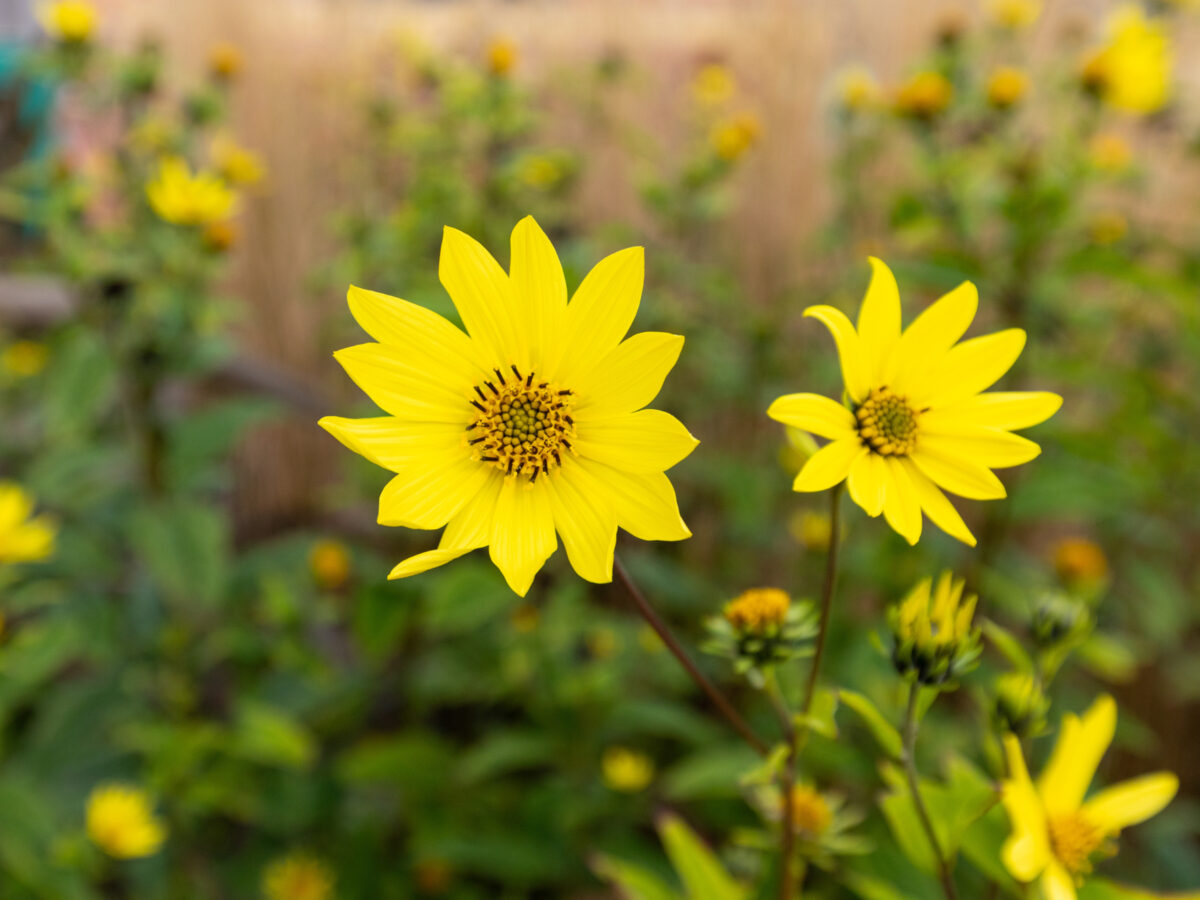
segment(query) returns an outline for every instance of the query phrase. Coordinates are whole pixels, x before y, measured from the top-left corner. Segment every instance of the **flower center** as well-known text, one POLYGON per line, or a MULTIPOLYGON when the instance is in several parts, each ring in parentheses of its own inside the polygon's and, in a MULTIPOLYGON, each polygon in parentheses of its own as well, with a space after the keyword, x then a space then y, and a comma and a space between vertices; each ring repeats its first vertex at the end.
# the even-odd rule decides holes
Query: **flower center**
POLYGON ((524 376, 513 364, 507 377, 500 369, 494 369, 496 378, 475 386, 476 397, 470 401, 479 413, 467 428, 469 444, 479 460, 493 465, 507 475, 526 475, 532 484, 541 475, 549 473, 551 466, 560 466, 562 450, 571 451, 575 433, 571 410, 573 391, 557 389, 548 382, 538 381, 533 371, 524 376))
POLYGON ((855 411, 859 435, 872 451, 883 456, 901 456, 910 454, 915 447, 917 432, 917 414, 904 397, 893 394, 887 386, 871 390, 867 398, 855 411))
POLYGON ((792 813, 793 825, 796 830, 809 837, 818 837, 830 826, 832 819, 832 812, 824 798, 813 788, 798 784, 792 790, 792 813))
POLYGON ((1091 871, 1090 856, 1102 847, 1104 833, 1077 811, 1050 817, 1048 823, 1050 842, 1054 854, 1066 869, 1073 875, 1085 874, 1091 871))

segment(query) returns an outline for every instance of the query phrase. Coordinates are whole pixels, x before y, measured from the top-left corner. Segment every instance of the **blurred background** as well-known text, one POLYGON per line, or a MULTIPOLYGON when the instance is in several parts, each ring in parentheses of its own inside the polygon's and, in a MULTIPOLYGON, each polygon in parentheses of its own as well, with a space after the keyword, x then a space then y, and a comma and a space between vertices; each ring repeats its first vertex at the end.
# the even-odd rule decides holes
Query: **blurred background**
MULTIPOLYGON (((1063 412, 1031 433, 1044 455, 1007 479, 1010 500, 957 504, 981 542, 973 551, 930 529, 916 549, 850 505, 828 673, 898 717, 901 686, 869 635, 886 635, 884 609, 920 578, 948 567, 967 577, 994 629, 982 664, 926 724, 923 769, 936 779, 964 760, 981 779, 999 778, 1000 677, 1037 657, 1051 706, 1028 713, 1031 740, 1108 690, 1123 710, 1116 744, 1101 773, 1106 782, 1166 767, 1181 776, 1181 794, 1162 816, 1128 834, 1104 874, 1164 892, 1200 886, 1200 512, 1200 105, 1193 101, 1200 11, 1183 0, 1140 7, 1099 2, 479 2, 94 0, 94 18, 3 0, 0 17, 0 481, 20 486, 53 539, 22 556, 0 505, 0 713, 0 897, 611 897, 601 858, 629 860, 672 879, 654 828, 656 813, 679 811, 748 884, 764 866, 747 835, 770 826, 740 777, 755 765, 631 611, 620 587, 583 584, 558 553, 521 601, 481 554, 404 583, 384 580, 391 566, 435 538, 375 524, 375 500, 388 475, 348 453, 314 424, 319 415, 375 415, 330 355, 363 339, 344 307, 349 283, 394 294, 454 316, 435 274, 443 224, 474 234, 505 264, 511 226, 531 212, 555 241, 572 288, 601 256, 634 243, 647 247, 647 285, 635 329, 684 333, 686 350, 655 406, 676 413, 703 443, 670 474, 694 538, 676 547, 620 540, 618 552, 693 648, 725 601, 754 585, 814 597, 831 533, 825 498, 789 492, 808 445, 763 415, 781 392, 841 390, 833 343, 801 311, 815 302, 856 310, 874 254, 896 270, 907 320, 966 278, 981 291, 975 335, 1016 324, 1030 333, 1025 355, 1000 389, 1050 389, 1065 396, 1063 412), (163 834, 128 853, 96 836, 94 788, 116 781, 153 799, 163 834), (161 160, 176 156, 214 183, 174 185, 161 160)), ((815 848, 806 897, 937 897, 936 882, 895 848, 877 801, 890 790, 862 724, 839 715, 840 732, 812 737, 805 777, 858 812, 860 845, 815 848)), ((959 868, 966 896, 1020 895, 995 862, 1004 816, 993 807, 964 841, 959 868)), ((720 659, 700 660, 766 734, 771 708, 720 659)))

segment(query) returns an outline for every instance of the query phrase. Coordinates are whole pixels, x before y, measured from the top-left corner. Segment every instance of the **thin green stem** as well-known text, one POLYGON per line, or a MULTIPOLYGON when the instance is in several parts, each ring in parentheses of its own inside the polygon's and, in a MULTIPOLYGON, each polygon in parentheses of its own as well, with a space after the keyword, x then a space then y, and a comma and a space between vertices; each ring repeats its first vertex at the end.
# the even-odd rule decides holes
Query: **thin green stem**
POLYGON ((920 689, 920 683, 915 681, 910 685, 910 689, 903 729, 903 765, 915 809, 922 827, 928 839, 934 857, 938 875, 946 900, 958 900, 955 884, 950 866, 944 855, 921 794, 915 760, 915 749, 918 730, 917 705, 920 689))
MULTIPOLYGON (((834 487, 830 494, 830 535, 823 584, 819 625, 814 654, 800 710, 801 716, 807 720, 814 698, 827 637, 833 597, 836 589, 840 540, 840 500, 844 482, 834 487)), ((809 728, 805 722, 802 726, 801 742, 806 738, 809 728)))

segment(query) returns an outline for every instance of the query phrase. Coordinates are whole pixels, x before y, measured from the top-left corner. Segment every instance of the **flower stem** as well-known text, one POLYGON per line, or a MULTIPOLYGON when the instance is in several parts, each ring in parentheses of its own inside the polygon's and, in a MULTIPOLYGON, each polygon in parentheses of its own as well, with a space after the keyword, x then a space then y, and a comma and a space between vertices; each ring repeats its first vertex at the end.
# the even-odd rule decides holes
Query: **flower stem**
POLYGON ((794 801, 795 767, 797 756, 797 734, 793 718, 782 696, 775 672, 769 669, 766 674, 766 691, 779 720, 788 750, 780 776, 782 797, 779 900, 791 900, 796 881, 792 873, 792 866, 794 851, 794 801))
POLYGON ((767 755, 768 747, 753 731, 728 700, 694 664, 665 624, 650 605, 629 575, 619 558, 614 558, 614 570, 629 593, 641 615, 658 635, 680 664, 745 741, 760 755, 767 755))
POLYGON ((911 683, 903 730, 903 765, 915 809, 922 827, 927 837, 934 856, 939 878, 946 900, 959 900, 950 867, 944 855, 921 794, 915 760, 915 750, 918 727, 916 712, 920 688, 920 684, 915 681, 911 683))
MULTIPOLYGON (((800 712, 801 716, 808 717, 814 698, 825 647, 833 598, 836 587, 840 537, 840 500, 844 482, 834 487, 830 494, 830 535, 824 576, 818 634, 816 640, 814 655, 805 690, 800 712)), ((807 735, 808 725, 802 725, 805 737, 807 735)))

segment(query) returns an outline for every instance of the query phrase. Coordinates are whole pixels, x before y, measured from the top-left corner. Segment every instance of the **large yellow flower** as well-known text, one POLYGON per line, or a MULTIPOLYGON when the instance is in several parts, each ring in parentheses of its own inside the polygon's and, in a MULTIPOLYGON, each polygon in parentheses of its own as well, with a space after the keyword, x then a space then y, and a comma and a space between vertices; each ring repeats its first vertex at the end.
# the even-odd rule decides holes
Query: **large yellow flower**
POLYGON ((181 225, 205 225, 224 219, 233 213, 236 202, 236 193, 215 173, 201 171, 193 175, 185 161, 179 157, 168 157, 161 160, 157 176, 147 184, 146 191, 151 207, 165 221, 181 225))
POLYGON ((166 838, 166 828, 155 814, 149 797, 142 789, 122 784, 109 784, 95 788, 88 798, 86 812, 86 830, 93 843, 112 858, 129 859, 150 856, 158 852, 166 838))
POLYGON ((922 511, 943 531, 974 547, 975 539, 941 490, 977 500, 1004 498, 1006 489, 990 469, 1019 465, 1039 455, 1038 445, 1009 431, 1035 425, 1049 418, 1061 405, 1061 397, 1049 392, 983 392, 1011 368, 1024 346, 1025 332, 1015 328, 957 343, 975 317, 978 300, 976 287, 967 281, 935 302, 902 332, 900 299, 894 276, 884 263, 872 257, 873 276, 861 308, 856 329, 844 313, 830 306, 810 306, 804 313, 827 325, 837 344, 845 386, 846 407, 818 394, 800 393, 779 397, 767 411, 772 418, 832 440, 806 462, 794 482, 795 491, 822 491, 847 480, 851 497, 872 517, 883 513, 891 526, 914 545, 922 533, 922 511))
POLYGON ((1083 77, 1086 85, 1097 90, 1106 103, 1117 110, 1140 115, 1156 112, 1164 106, 1170 98, 1173 49, 1163 22, 1147 17, 1139 6, 1128 4, 1115 10, 1108 22, 1109 40, 1085 62, 1083 77))
POLYGON ((45 516, 33 517, 34 500, 25 490, 15 483, 0 481, 0 565, 5 564, 42 561, 53 553, 57 530, 51 520, 45 516))
POLYGON ((1024 883, 1039 880, 1045 900, 1076 900, 1076 887, 1091 871, 1093 857, 1114 852, 1113 840, 1122 829, 1154 816, 1170 802, 1179 787, 1176 775, 1164 772, 1144 776, 1101 790, 1085 802, 1084 797, 1100 761, 1114 737, 1117 707, 1111 697, 1101 696, 1082 718, 1066 715, 1054 752, 1036 784, 1030 779, 1018 739, 1010 733, 1004 740, 1010 777, 1004 782, 1002 799, 1014 829, 1002 852, 1004 864, 1013 876, 1024 883))
POLYGON ((630 247, 605 258, 586 276, 568 305, 564 274, 552 244, 530 216, 513 229, 508 275, 478 242, 451 227, 444 231, 439 274, 466 327, 466 334, 436 313, 399 299, 351 286, 348 296, 351 313, 376 340, 334 354, 352 378, 389 416, 365 419, 326 417, 319 423, 349 448, 397 474, 381 493, 379 523, 421 529, 446 527, 438 548, 403 561, 389 577, 413 576, 486 545, 511 588, 522 597, 561 536, 572 567, 589 582, 610 582, 617 526, 645 540, 680 540, 689 536, 665 471, 689 454, 697 442, 674 416, 644 407, 655 397, 683 347, 681 336, 650 332, 623 339, 636 314, 643 284, 643 249, 630 247))

